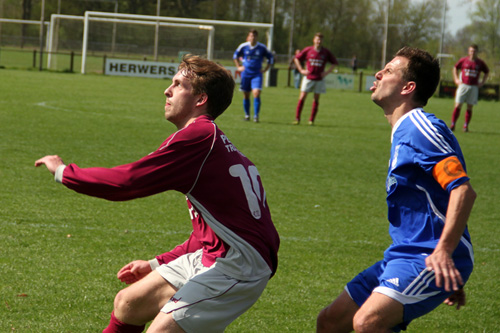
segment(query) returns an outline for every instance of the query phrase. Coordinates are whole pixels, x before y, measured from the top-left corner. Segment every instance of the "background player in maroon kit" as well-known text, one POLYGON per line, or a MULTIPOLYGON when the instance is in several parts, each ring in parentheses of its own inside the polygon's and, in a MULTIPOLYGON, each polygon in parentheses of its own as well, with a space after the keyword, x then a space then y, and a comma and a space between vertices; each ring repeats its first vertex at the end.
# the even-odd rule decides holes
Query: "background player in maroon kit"
POLYGON ((297 55, 294 60, 297 68, 304 77, 302 81, 301 90, 296 110, 296 114, 294 124, 298 125, 300 123, 301 113, 308 93, 313 91, 314 97, 311 113, 309 120, 309 125, 313 125, 318 111, 320 94, 326 93, 326 86, 324 79, 334 68, 338 63, 333 54, 327 49, 322 46, 323 36, 321 33, 316 33, 313 39, 313 45, 305 48, 297 55), (331 63, 330 67, 326 72, 325 69, 327 61, 331 63), (306 62, 306 69, 303 68, 302 63, 306 62))
POLYGON ((468 130, 468 126, 471 120, 473 107, 478 102, 478 94, 479 88, 483 86, 488 78, 489 70, 487 65, 477 56, 478 48, 477 44, 471 44, 468 49, 468 56, 460 59, 455 65, 453 69, 453 74, 455 83, 458 87, 456 92, 455 101, 455 106, 453 112, 450 128, 453 132, 457 120, 460 114, 461 108, 463 103, 467 103, 467 107, 463 129, 466 133, 468 130), (485 73, 480 83, 479 81, 481 72, 485 73))
POLYGON ((166 91, 165 118, 179 129, 167 138, 158 149, 135 162, 111 168, 80 168, 74 164, 65 165, 58 155, 48 155, 36 161, 35 166, 45 165, 58 182, 80 193, 115 201, 128 200, 151 195, 168 190, 176 190, 186 195, 193 227, 192 235, 181 245, 149 261, 139 260, 129 263, 118 272, 118 278, 131 286, 120 291, 116 296, 110 322, 104 332, 142 332, 149 321, 153 321, 147 332, 222 332, 230 323, 254 304, 277 269, 278 234, 273 224, 259 173, 255 165, 240 152, 213 122, 231 103, 235 84, 230 72, 213 62, 194 56, 185 56, 171 85, 166 91))

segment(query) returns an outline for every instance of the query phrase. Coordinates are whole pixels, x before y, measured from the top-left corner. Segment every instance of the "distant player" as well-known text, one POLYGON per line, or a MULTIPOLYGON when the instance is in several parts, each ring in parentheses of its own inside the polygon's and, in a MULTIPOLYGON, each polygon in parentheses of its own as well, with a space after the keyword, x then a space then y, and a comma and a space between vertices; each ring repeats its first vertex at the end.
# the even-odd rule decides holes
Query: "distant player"
POLYGON ((465 294, 463 288, 473 269, 474 258, 470 235, 467 229, 467 223, 476 195, 469 181, 462 152, 456 139, 445 123, 422 109, 435 91, 440 79, 440 70, 438 61, 425 51, 404 46, 396 55, 375 77, 371 98, 383 111, 392 128, 391 143, 391 154, 386 182, 389 228, 392 244, 384 251, 384 258, 353 278, 334 302, 321 311, 318 317, 317 332, 387 332, 404 330, 411 321, 428 313, 444 302, 449 305, 457 304, 458 308, 465 304, 465 294))
POLYGON ((334 55, 326 48, 322 47, 323 37, 322 33, 316 33, 313 39, 313 45, 303 49, 294 59, 296 66, 304 77, 302 80, 301 91, 296 109, 296 112, 294 124, 297 125, 300 123, 301 115, 302 110, 308 93, 314 93, 314 100, 312 106, 311 114, 309 120, 309 125, 313 125, 318 111, 319 105, 320 94, 326 93, 326 85, 324 79, 328 74, 332 72, 334 68, 338 63, 334 55), (329 69, 325 71, 326 63, 331 63, 329 69), (302 63, 306 63, 306 69, 303 68, 302 63))
POLYGON ((460 59, 453 68, 453 74, 455 83, 458 87, 456 91, 455 102, 455 106, 452 115, 450 129, 454 131, 456 122, 459 117, 461 109, 463 103, 467 103, 467 107, 463 129, 466 133, 469 128, 468 126, 471 120, 473 108, 473 106, 477 104, 479 88, 485 84, 489 74, 489 69, 483 60, 479 59, 477 55, 478 47, 476 44, 471 44, 468 49, 468 56, 460 59), (482 71, 484 74, 482 80, 479 80, 482 71))
POLYGON ((250 93, 253 92, 254 112, 254 122, 259 122, 259 117, 261 105, 261 101, 260 97, 263 83, 263 73, 267 71, 274 62, 274 57, 264 44, 258 42, 258 34, 257 30, 253 29, 249 31, 246 42, 239 45, 234 53, 233 58, 234 63, 241 75, 241 79, 240 90, 244 93, 243 106, 246 121, 250 120, 250 93), (266 68, 262 69, 263 58, 267 58, 267 63, 266 68))
POLYGON ((272 221, 260 175, 255 165, 240 152, 213 121, 230 105, 234 90, 234 81, 229 71, 211 61, 194 56, 185 56, 171 85, 166 89, 165 118, 179 129, 167 138, 158 149, 135 162, 111 168, 81 168, 74 164, 65 165, 57 155, 46 156, 36 161, 35 166, 45 165, 58 182, 77 192, 114 201, 122 201, 153 195, 171 189, 185 194, 193 229, 189 238, 169 252, 157 256, 150 261, 136 260, 123 267, 118 274, 119 279, 131 285, 117 294, 109 325, 103 332, 142 332, 149 321, 153 321, 147 332, 222 332, 230 323, 247 310, 257 301, 271 277, 276 272, 279 237, 272 221))

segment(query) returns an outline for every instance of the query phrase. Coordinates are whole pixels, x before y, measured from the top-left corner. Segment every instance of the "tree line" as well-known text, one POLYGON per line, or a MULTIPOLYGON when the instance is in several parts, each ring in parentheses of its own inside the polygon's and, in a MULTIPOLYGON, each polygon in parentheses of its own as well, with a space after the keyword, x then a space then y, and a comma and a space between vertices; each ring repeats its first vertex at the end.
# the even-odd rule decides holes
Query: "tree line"
MULTIPOLYGON (((333 51, 337 58, 349 59, 355 54, 362 67, 379 68, 383 62, 384 46, 387 59, 405 44, 425 49, 434 55, 441 53, 453 55, 455 60, 465 55, 468 45, 475 43, 480 45, 480 55, 494 68, 498 62, 500 35, 500 0, 475 0, 474 10, 471 14, 472 23, 453 35, 442 31, 443 23, 450 20, 449 13, 444 11, 445 0, 316 0, 312 2, 308 0, 112 0, 0 0, 0 16, 6 18, 17 18, 31 20, 40 20, 42 3, 44 1, 44 19, 49 20, 51 14, 56 13, 72 15, 83 15, 86 10, 151 15, 156 15, 193 18, 268 23, 274 22, 273 47, 277 54, 286 55, 311 44, 314 33, 321 31, 324 35, 324 45, 333 51)), ((246 32, 224 36, 223 49, 235 48, 241 42, 246 32)))

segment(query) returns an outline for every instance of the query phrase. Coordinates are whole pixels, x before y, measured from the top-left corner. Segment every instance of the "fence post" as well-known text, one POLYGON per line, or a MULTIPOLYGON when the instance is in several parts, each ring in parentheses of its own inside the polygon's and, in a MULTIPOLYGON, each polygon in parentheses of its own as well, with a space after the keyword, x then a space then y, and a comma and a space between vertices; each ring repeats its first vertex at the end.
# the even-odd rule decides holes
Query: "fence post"
POLYGON ((106 64, 107 56, 106 53, 103 57, 103 75, 105 75, 106 69, 106 64))
POLYGON ((360 71, 359 80, 359 88, 358 92, 362 92, 363 82, 363 71, 360 71))
POLYGON ((36 57, 37 51, 35 48, 33 51, 33 65, 32 67, 36 68, 36 57))
POLYGON ((70 72, 73 73, 74 57, 74 51, 71 51, 70 58, 70 72))

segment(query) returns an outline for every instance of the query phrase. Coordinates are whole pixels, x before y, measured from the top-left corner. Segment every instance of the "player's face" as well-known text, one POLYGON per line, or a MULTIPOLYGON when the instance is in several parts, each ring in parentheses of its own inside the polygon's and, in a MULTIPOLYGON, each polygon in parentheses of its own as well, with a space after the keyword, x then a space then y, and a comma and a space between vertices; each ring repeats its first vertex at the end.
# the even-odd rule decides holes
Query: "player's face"
POLYGON ((178 72, 172 79, 172 84, 166 89, 164 93, 166 97, 165 112, 165 119, 175 124, 178 128, 182 128, 187 120, 191 117, 199 99, 200 95, 193 95, 193 88, 190 81, 182 72, 178 72))
POLYGON ((392 103, 398 104, 399 100, 398 97, 400 96, 403 89, 407 82, 403 80, 403 69, 405 69, 408 64, 408 59, 403 57, 395 57, 392 61, 387 64, 384 69, 376 73, 374 85, 370 89, 372 92, 371 99, 377 104, 383 108, 383 107, 392 103))
POLYGON ((253 33, 249 33, 247 37, 247 41, 250 42, 251 45, 255 45, 255 44, 257 41, 257 36, 253 33))
POLYGON ((468 52, 469 58, 472 59, 476 59, 477 54, 477 50, 475 48, 471 47, 469 47, 468 52))
POLYGON ((315 36, 313 39, 313 43, 316 48, 320 47, 322 44, 322 38, 319 36, 315 36))

